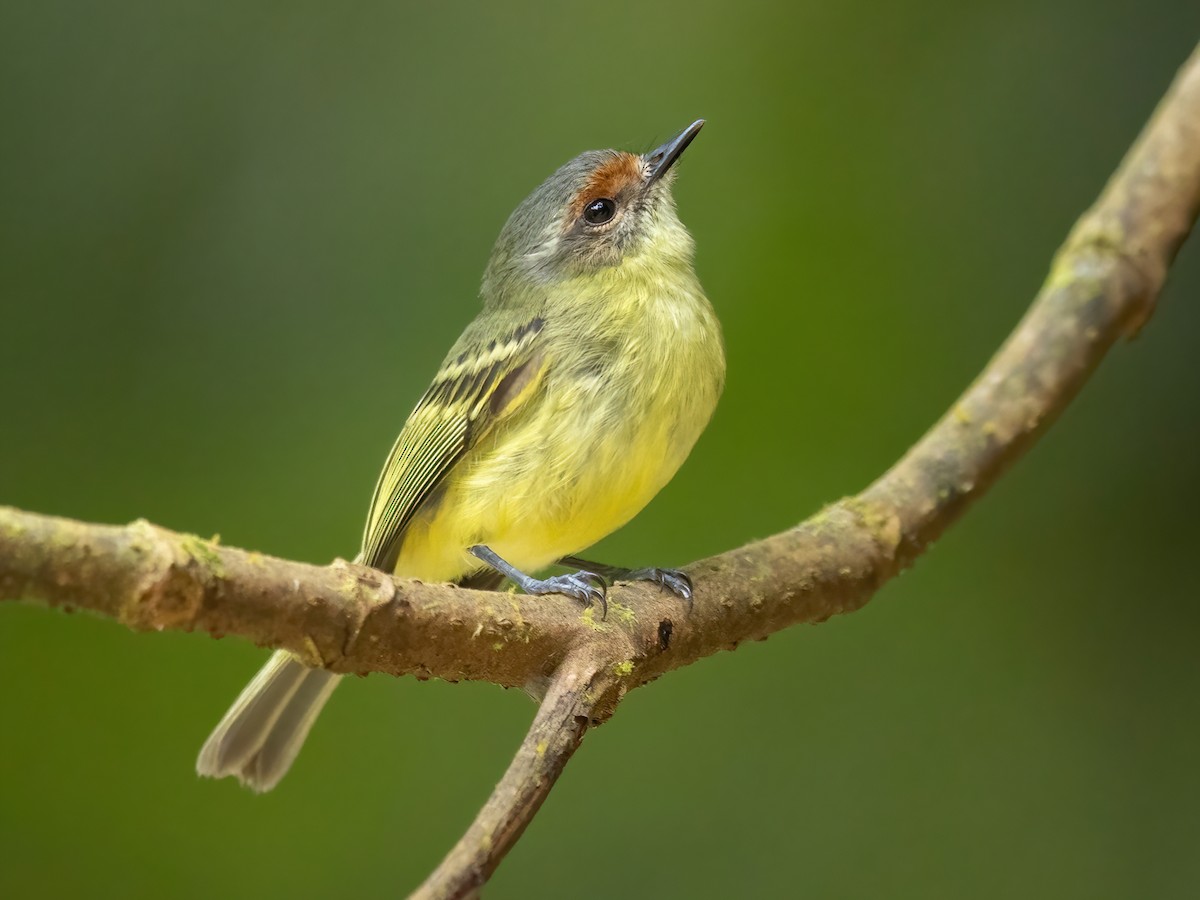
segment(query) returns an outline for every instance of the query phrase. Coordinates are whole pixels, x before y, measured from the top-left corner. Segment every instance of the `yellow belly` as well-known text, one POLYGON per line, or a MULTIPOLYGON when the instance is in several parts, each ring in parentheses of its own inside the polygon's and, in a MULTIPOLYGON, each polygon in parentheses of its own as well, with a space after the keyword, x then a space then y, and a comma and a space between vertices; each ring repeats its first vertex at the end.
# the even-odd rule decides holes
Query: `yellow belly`
POLYGON ((634 517, 677 472, 710 419, 724 384, 725 363, 719 323, 689 269, 683 275, 632 259, 606 275, 561 285, 556 307, 550 300, 541 350, 548 359, 545 374, 526 404, 490 429, 447 476, 439 494, 414 516, 403 536, 395 573, 430 581, 456 580, 482 568, 466 549, 483 543, 517 568, 530 573, 590 546, 634 517))
POLYGON ((586 548, 631 520, 677 472, 709 420, 723 382, 723 361, 718 340, 702 367, 666 354, 652 366, 636 359, 634 369, 601 372, 591 379, 551 372, 528 409, 496 429, 454 468, 439 499, 415 517, 405 534, 396 566, 397 574, 432 581, 455 580, 481 568, 479 561, 465 551, 472 545, 485 544, 517 568, 530 573, 586 548))
POLYGON ((506 429, 456 467, 438 503, 410 524, 397 562, 396 573, 432 581, 453 580, 481 567, 477 559, 466 553, 467 547, 484 543, 520 570, 535 571, 602 539, 635 516, 671 478, 682 463, 695 438, 680 447, 679 435, 669 435, 665 427, 613 427, 598 434, 590 433, 587 409, 570 410, 551 403, 515 429, 506 429))

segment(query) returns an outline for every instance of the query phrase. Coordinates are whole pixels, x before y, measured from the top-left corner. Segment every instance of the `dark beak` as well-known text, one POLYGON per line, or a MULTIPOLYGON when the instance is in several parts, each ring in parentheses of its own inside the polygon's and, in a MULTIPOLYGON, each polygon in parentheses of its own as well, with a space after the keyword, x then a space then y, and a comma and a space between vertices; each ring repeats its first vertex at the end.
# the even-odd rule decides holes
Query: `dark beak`
POLYGON ((660 179, 671 167, 696 136, 706 121, 701 119, 694 122, 677 135, 658 148, 643 156, 650 169, 647 178, 647 185, 652 184, 660 179))

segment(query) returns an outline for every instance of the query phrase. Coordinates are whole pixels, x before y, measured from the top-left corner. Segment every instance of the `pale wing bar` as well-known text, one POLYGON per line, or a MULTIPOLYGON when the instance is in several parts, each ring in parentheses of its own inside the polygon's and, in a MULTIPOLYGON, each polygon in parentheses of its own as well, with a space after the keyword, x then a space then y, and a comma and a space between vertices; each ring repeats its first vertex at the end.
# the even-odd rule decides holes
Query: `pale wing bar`
POLYGON ((394 567, 403 535, 417 510, 431 497, 447 474, 495 420, 490 402, 498 385, 528 361, 532 345, 545 323, 538 317, 512 331, 505 339, 477 347, 469 347, 447 362, 410 416, 393 447, 376 487, 364 535, 362 561, 366 565, 390 571, 394 567))

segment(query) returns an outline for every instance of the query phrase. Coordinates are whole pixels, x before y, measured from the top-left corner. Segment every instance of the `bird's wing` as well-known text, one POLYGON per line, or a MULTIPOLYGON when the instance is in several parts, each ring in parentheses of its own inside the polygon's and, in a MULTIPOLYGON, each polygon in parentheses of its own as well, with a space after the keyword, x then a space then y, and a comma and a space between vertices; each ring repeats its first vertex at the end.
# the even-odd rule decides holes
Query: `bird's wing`
POLYGON ((388 571, 394 568, 404 533, 417 509, 434 493, 453 467, 493 425, 526 403, 544 372, 547 361, 538 340, 544 324, 542 318, 528 318, 518 323, 500 323, 496 315, 474 322, 460 338, 398 436, 376 486, 363 539, 362 563, 388 571))

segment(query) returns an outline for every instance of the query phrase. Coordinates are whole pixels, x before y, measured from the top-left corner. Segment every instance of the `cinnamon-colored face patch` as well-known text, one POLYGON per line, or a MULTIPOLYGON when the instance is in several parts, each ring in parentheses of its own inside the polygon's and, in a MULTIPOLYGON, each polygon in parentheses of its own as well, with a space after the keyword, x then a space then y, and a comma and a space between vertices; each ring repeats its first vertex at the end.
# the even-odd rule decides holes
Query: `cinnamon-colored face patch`
POLYGON ((604 198, 615 199, 632 187, 641 185, 643 178, 643 167, 642 158, 634 153, 618 152, 615 156, 603 163, 591 174, 581 190, 576 194, 571 204, 568 225, 578 219, 586 205, 597 199, 604 198))

